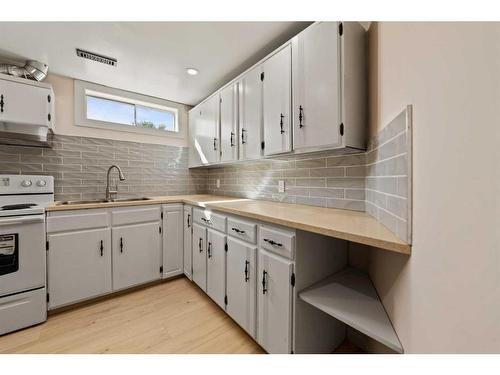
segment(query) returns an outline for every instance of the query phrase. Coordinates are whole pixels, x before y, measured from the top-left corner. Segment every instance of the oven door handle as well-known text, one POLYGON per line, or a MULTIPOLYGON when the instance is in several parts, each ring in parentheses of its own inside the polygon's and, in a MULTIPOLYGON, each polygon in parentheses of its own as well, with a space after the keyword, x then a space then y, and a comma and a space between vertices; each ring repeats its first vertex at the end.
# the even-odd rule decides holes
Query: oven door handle
POLYGON ((14 225, 25 224, 43 222, 44 220, 43 216, 39 216, 33 217, 26 216, 24 217, 18 217, 10 219, 0 219, 0 226, 14 225))

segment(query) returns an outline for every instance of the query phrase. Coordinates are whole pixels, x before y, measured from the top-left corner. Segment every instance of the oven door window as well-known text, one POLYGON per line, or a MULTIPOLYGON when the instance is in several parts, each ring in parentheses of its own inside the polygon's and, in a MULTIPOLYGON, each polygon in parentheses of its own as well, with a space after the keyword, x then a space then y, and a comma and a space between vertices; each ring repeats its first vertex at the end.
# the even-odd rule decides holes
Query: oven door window
POLYGON ((4 234, 0 235, 0 276, 16 272, 19 270, 19 256, 18 233, 14 234, 4 234))

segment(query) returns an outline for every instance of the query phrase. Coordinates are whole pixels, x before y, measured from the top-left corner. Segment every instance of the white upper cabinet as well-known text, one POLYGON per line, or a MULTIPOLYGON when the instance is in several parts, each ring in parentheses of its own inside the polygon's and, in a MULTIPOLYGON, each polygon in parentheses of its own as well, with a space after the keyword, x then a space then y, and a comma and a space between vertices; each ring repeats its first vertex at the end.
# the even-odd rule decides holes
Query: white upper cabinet
POLYGON ((264 78, 263 83, 263 115, 264 137, 264 155, 271 155, 283 153, 291 151, 292 143, 292 139, 290 111, 291 99, 291 45, 287 45, 263 63, 264 78))
POLYGON ((200 118, 190 122, 190 131, 195 135, 190 137, 190 166, 249 160, 276 155, 337 149, 346 152, 366 149, 367 101, 367 67, 366 30, 357 22, 316 22, 231 82, 208 100, 195 107, 189 114, 200 118), (239 133, 234 143, 233 133, 239 133))
POLYGON ((199 165, 209 164, 219 162, 220 158, 219 131, 219 95, 215 95, 190 111, 189 116, 194 118, 194 123, 190 123, 194 128, 192 139, 194 143, 190 146, 195 148, 193 157, 195 161, 199 160, 199 165))
POLYGON ((239 143, 239 160, 246 160, 259 159, 262 155, 262 146, 261 148, 262 139, 262 66, 260 65, 245 73, 239 80, 239 135, 238 139, 239 143))
POLYGON ((4 79, 0 77, 0 122, 11 123, 17 123, 27 125, 43 125, 52 128, 53 118, 53 106, 54 96, 52 90, 48 87, 43 87, 39 84, 24 83, 15 81, 9 76, 4 79))
POLYGON ((238 115, 238 84, 234 83, 220 91, 220 135, 221 157, 221 162, 230 161, 234 161, 238 160, 238 121, 237 123, 238 115))
POLYGON ((292 39, 293 95, 293 147, 295 151, 313 151, 318 149, 365 148, 366 116, 366 93, 365 30, 357 23, 319 22, 312 25, 292 39))
POLYGON ((293 39, 293 95, 294 143, 294 149, 326 146, 337 147, 341 145, 340 125, 341 119, 339 107, 340 103, 339 68, 340 36, 338 32, 337 22, 322 22, 307 29, 293 39))
POLYGON ((196 108, 190 111, 188 115, 188 142, 189 146, 188 159, 188 163, 189 167, 194 167, 202 165, 200 149, 196 147, 196 139, 198 130, 196 126, 200 117, 200 111, 196 108))

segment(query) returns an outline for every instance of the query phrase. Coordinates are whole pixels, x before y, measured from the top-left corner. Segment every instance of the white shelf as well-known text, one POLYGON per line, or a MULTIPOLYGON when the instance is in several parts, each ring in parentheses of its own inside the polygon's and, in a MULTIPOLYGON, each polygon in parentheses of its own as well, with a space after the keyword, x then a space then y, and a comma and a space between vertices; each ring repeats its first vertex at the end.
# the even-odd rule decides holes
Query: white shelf
POLYGON ((373 285, 369 276, 362 272, 352 268, 346 268, 338 273, 310 287, 299 293, 299 297, 304 301, 385 345, 397 352, 402 353, 403 349, 373 285))

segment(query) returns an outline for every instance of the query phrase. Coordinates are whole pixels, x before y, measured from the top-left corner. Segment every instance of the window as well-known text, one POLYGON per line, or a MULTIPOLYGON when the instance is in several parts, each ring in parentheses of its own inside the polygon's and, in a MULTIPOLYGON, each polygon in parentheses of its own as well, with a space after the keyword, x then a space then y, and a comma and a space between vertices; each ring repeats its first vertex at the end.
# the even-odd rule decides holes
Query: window
POLYGON ((181 105, 164 100, 141 95, 97 85, 81 81, 75 81, 75 121, 77 125, 101 128, 161 135, 173 135, 179 132, 178 115, 181 105))

